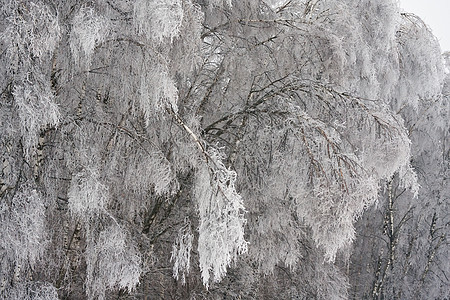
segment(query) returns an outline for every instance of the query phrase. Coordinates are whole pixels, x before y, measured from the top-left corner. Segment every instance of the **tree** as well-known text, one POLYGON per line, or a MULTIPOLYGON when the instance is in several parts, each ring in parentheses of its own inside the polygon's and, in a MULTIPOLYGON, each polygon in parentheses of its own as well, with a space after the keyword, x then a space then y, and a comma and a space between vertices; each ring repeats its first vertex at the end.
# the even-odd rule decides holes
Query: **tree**
POLYGON ((423 44, 416 47, 411 42, 417 35, 398 25, 403 17, 393 1, 295 1, 193 1, 189 0, 113 1, 2 0, 1 37, 1 118, 0 141, 2 157, 0 221, 4 229, 0 253, 3 297, 53 298, 96 298, 157 296, 164 298, 237 297, 257 298, 279 296, 325 299, 346 299, 353 278, 344 271, 356 236, 355 222, 379 199, 380 187, 387 182, 417 194, 417 176, 410 163, 411 148, 409 115, 400 114, 404 106, 418 107, 421 98, 435 96, 441 83, 442 64, 423 44), (428 79, 420 86, 422 73, 428 79))
POLYGON ((403 55, 402 60, 406 66, 407 73, 402 76, 407 82, 408 90, 413 92, 416 100, 406 103, 395 100, 392 105, 405 118, 412 145, 412 164, 417 173, 420 186, 419 195, 417 199, 398 184, 397 175, 388 181, 378 207, 373 209, 359 221, 358 234, 352 260, 351 275, 358 284, 353 287, 351 295, 356 299, 414 299, 418 298, 435 299, 444 299, 449 296, 447 291, 449 266, 447 262, 448 252, 448 189, 447 185, 449 157, 447 147, 449 126, 448 121, 449 105, 447 92, 448 86, 448 71, 445 78, 436 79, 437 67, 441 64, 440 50, 436 39, 422 21, 416 16, 404 13, 402 25, 398 34, 403 55), (434 83, 426 88, 422 85, 424 80, 434 83), (427 63, 422 62, 425 56, 432 59, 427 63), (413 79, 421 82, 411 84, 413 79))

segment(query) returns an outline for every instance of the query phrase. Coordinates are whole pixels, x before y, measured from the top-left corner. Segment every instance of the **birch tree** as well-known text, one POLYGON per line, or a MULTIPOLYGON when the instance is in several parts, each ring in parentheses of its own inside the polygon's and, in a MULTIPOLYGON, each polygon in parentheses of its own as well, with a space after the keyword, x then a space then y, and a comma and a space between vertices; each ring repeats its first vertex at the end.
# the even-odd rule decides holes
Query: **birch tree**
POLYGON ((403 22, 399 33, 400 45, 404 49, 403 64, 415 70, 402 75, 402 79, 407 81, 406 85, 419 86, 412 81, 422 77, 421 81, 426 80, 434 83, 426 88, 421 87, 407 90, 414 92, 411 96, 415 101, 400 103, 396 98, 392 104, 405 119, 412 144, 412 162, 420 184, 419 196, 416 200, 412 194, 400 186, 397 175, 387 182, 386 187, 380 198, 380 206, 371 210, 359 223, 357 227, 359 232, 351 262, 351 272, 354 283, 351 295, 355 298, 380 299, 387 298, 393 299, 414 298, 440 299, 448 297, 448 265, 445 260, 448 255, 448 201, 449 190, 446 181, 448 170, 448 127, 449 104, 447 92, 448 88, 448 71, 445 79, 443 71, 436 79, 436 68, 442 60, 438 43, 424 23, 416 16, 409 14, 402 14, 403 22), (428 57, 429 61, 424 62, 424 57, 428 57), (414 40, 414 45, 409 44, 414 40))
MULTIPOLYGON (((441 85, 443 68, 431 44, 414 45, 415 38, 428 31, 410 16, 400 14, 395 1, 274 1, 114 0, 108 1, 2 0, 0 27, 1 116, 0 141, 2 157, 0 221, 4 229, 0 246, 2 297, 108 299, 113 297, 210 298, 224 297, 271 298, 275 296, 326 299, 346 299, 352 282, 346 270, 356 232, 355 222, 384 195, 393 200, 394 186, 415 196, 418 191, 417 174, 411 164, 412 117, 405 111, 421 108, 423 98, 433 97, 441 85), (383 194, 385 184, 392 188, 383 194)), ((387 204, 389 212, 397 204, 387 204)))

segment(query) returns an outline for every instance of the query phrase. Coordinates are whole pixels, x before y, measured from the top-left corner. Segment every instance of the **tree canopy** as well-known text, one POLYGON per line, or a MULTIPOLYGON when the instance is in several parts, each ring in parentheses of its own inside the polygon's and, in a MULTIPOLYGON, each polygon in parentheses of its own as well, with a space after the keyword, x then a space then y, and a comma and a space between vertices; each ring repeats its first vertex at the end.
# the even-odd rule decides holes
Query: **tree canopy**
POLYGON ((134 299, 261 298, 304 299, 443 299, 449 296, 449 149, 449 54, 442 55, 438 42, 418 16, 401 12, 395 0, 226 0, 91 0, 0 0, 0 149, 2 164, 0 175, 0 296, 7 299, 134 299))

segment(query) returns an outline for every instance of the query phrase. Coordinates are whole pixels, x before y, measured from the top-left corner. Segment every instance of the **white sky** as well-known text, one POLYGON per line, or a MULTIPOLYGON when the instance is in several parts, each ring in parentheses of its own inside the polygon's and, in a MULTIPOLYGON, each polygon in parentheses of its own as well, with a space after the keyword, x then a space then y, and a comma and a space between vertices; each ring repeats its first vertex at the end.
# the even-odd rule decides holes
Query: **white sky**
POLYGON ((440 41, 442 52, 446 51, 450 51, 450 0, 400 0, 400 6, 404 11, 413 13, 422 18, 427 25, 431 28, 433 33, 440 41))

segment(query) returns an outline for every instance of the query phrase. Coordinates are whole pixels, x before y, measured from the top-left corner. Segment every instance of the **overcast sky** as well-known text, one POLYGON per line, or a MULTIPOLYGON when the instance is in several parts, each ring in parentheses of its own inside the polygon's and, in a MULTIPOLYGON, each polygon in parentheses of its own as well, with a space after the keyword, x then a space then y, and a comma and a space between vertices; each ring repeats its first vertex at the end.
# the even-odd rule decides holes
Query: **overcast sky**
POLYGON ((421 17, 425 22, 432 30, 433 34, 439 39, 441 46, 442 51, 450 51, 450 0, 400 0, 400 5, 404 11, 413 13, 421 17))

